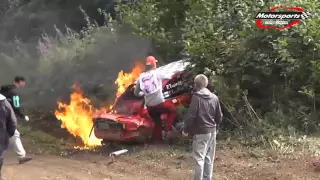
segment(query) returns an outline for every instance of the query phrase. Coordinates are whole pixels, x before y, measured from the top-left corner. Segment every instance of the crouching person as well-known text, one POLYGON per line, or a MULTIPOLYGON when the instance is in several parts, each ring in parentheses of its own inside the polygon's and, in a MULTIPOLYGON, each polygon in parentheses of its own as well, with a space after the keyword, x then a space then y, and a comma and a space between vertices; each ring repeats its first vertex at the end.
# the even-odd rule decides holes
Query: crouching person
POLYGON ((10 104, 6 99, 6 97, 1 94, 0 95, 0 179, 2 178, 1 173, 2 168, 3 164, 3 158, 4 152, 8 147, 9 142, 9 138, 13 136, 16 130, 17 124, 17 120, 14 112, 10 104))
POLYGON ((193 155, 195 162, 194 176, 194 180, 212 180, 213 172, 213 167, 215 154, 216 144, 217 126, 221 123, 222 119, 222 113, 218 97, 207 89, 208 79, 205 75, 201 74, 196 76, 194 80, 195 90, 196 90, 192 97, 189 109, 184 119, 185 123, 183 133, 186 134, 193 135, 193 155))

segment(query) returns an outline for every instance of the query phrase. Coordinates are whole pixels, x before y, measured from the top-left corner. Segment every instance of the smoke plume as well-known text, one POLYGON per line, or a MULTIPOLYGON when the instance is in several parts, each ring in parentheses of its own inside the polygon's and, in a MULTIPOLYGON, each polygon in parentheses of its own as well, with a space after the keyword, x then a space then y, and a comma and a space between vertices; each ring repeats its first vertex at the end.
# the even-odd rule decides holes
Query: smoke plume
MULTIPOLYGON (((114 34, 110 35, 110 31, 97 33, 91 37, 95 39, 94 44, 84 44, 90 47, 86 53, 72 54, 78 51, 70 52, 65 48, 66 53, 71 53, 73 58, 71 59, 59 59, 59 54, 56 54, 55 61, 50 61, 50 67, 41 66, 41 64, 46 64, 46 58, 40 58, 34 55, 36 52, 27 51, 29 46, 35 47, 37 44, 20 43, 21 48, 13 48, 24 52, 0 54, 1 61, 0 71, 2 75, 0 79, 0 84, 11 83, 15 75, 20 75, 25 76, 27 80, 26 88, 19 90, 22 95, 22 106, 30 108, 55 108, 57 99, 61 99, 67 101, 73 85, 76 81, 88 97, 98 104, 106 101, 114 96, 115 90, 115 86, 114 82, 117 77, 118 73, 122 70, 129 73, 137 61, 142 61, 150 53, 150 41, 133 36, 129 33, 114 34)), ((81 43, 78 39, 73 43, 81 43)))

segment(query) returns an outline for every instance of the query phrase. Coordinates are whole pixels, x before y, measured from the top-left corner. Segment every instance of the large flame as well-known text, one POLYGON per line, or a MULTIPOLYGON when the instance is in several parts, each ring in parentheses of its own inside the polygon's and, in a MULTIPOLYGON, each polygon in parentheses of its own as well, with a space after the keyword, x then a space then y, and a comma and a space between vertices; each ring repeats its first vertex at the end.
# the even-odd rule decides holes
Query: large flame
POLYGON ((125 92, 126 88, 134 82, 138 77, 143 70, 143 65, 139 63, 137 63, 133 70, 132 69, 131 73, 125 73, 122 71, 121 70, 118 74, 118 77, 115 82, 116 85, 118 86, 116 94, 116 98, 118 98, 121 94, 125 92))
POLYGON ((96 109, 90 104, 90 100, 84 97, 81 90, 76 84, 74 87, 74 92, 70 96, 70 104, 65 104, 61 102, 58 102, 58 108, 55 113, 56 118, 62 122, 61 127, 67 129, 69 133, 76 137, 80 137, 84 145, 89 148, 101 145, 102 140, 96 138, 93 131, 90 136, 91 129, 93 126, 92 116, 96 109))
MULTIPOLYGON (((115 83, 117 86, 116 97, 115 102, 116 102, 118 97, 125 92, 125 91, 129 85, 130 85, 139 77, 140 73, 142 73, 144 69, 144 66, 140 63, 136 63, 135 67, 133 69, 130 73, 125 73, 122 71, 121 70, 118 74, 117 80, 116 78, 115 83)), ((112 109, 113 107, 113 105, 111 105, 110 104, 109 109, 112 109)), ((116 111, 111 111, 114 112, 116 111)))
MULTIPOLYGON (((99 110, 95 108, 91 105, 90 100, 84 97, 82 92, 78 85, 74 85, 74 92, 70 96, 70 103, 66 104, 58 100, 58 107, 55 113, 56 118, 62 122, 61 127, 67 129, 68 132, 75 137, 80 137, 84 145, 81 149, 85 148, 86 149, 90 149, 101 145, 102 140, 97 138, 92 130, 93 124, 92 115, 98 111, 107 109, 111 110, 112 106, 111 104, 108 108, 103 108, 99 110)), ((118 77, 115 82, 117 86, 116 99, 125 91, 127 87, 135 81, 143 70, 143 65, 138 62, 130 73, 124 73, 123 71, 119 72, 118 77)))

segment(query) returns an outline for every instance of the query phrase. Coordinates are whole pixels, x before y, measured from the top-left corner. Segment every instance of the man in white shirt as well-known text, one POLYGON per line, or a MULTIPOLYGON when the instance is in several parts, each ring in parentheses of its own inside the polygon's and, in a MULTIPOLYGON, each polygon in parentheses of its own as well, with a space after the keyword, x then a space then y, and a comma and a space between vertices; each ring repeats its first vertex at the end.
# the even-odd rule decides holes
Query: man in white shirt
POLYGON ((165 101, 164 96, 162 92, 162 80, 166 79, 170 79, 172 77, 167 77, 163 74, 157 70, 157 60, 152 56, 148 56, 146 59, 146 71, 140 74, 135 87, 135 92, 134 92, 136 96, 144 96, 145 102, 148 112, 149 116, 151 117, 155 124, 155 128, 154 132, 153 139, 162 140, 162 132, 163 130, 168 133, 171 132, 172 124, 176 115, 176 109, 174 105, 165 101), (162 127, 162 121, 161 117, 162 113, 167 115, 164 125, 164 130, 162 127))

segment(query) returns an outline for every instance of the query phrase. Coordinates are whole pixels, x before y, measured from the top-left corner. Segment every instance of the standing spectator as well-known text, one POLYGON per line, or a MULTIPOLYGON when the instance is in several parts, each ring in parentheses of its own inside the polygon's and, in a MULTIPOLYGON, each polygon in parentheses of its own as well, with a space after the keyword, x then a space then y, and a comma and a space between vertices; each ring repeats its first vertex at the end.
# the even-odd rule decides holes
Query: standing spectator
POLYGON ((16 130, 17 124, 17 120, 14 112, 11 106, 7 100, 6 101, 6 97, 1 94, 0 95, 0 179, 2 178, 1 175, 1 171, 3 164, 3 158, 4 152, 7 148, 9 143, 9 138, 13 136, 16 130))
MULTIPOLYGON (((14 80, 13 84, 6 85, 2 86, 1 87, 0 93, 5 96, 7 100, 11 105, 19 121, 20 120, 29 121, 29 117, 25 115, 22 111, 20 107, 20 97, 16 91, 17 88, 23 88, 25 85, 25 78, 20 76, 16 76, 14 80)), ((26 152, 21 141, 20 134, 19 130, 15 130, 14 136, 10 138, 10 145, 11 145, 18 156, 19 160, 18 160, 20 164, 23 164, 33 159, 29 157, 26 157, 26 152)))
POLYGON ((212 180, 214 159, 215 155, 216 144, 217 126, 221 123, 223 114, 222 113, 218 97, 207 89, 208 83, 208 79, 205 75, 201 74, 196 76, 194 80, 195 90, 196 90, 192 97, 192 98, 188 112, 185 118, 185 124, 183 132, 185 134, 189 134, 193 135, 193 142, 192 146, 193 150, 193 154, 195 162, 195 169, 194 180, 212 180))

